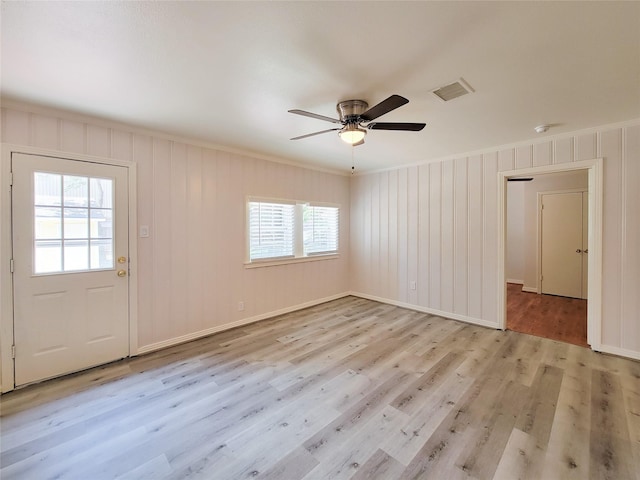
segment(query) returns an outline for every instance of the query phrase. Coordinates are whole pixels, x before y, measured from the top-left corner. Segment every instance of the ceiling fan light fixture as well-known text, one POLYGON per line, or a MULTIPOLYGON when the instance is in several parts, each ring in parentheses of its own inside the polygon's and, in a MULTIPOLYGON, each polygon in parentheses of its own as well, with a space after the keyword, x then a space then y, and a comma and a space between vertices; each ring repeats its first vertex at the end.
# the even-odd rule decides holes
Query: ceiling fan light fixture
POLYGON ((350 125, 346 125, 343 129, 339 131, 339 135, 342 140, 347 143, 351 145, 357 144, 363 140, 366 134, 366 130, 363 129, 354 124, 350 125))

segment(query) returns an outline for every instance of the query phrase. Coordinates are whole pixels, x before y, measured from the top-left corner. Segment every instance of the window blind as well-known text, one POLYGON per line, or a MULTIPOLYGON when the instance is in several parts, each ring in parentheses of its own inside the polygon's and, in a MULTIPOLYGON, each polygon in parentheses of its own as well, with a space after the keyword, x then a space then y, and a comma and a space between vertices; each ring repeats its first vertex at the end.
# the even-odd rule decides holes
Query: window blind
POLYGON ((304 254, 309 255, 315 254, 337 252, 338 248, 339 216, 339 209, 336 207, 332 207, 305 205, 304 209, 303 218, 304 254))
POLYGON ((294 255, 294 225, 295 205, 291 204, 260 202, 249 202, 249 240, 250 260, 254 260, 270 258, 289 257, 294 255))

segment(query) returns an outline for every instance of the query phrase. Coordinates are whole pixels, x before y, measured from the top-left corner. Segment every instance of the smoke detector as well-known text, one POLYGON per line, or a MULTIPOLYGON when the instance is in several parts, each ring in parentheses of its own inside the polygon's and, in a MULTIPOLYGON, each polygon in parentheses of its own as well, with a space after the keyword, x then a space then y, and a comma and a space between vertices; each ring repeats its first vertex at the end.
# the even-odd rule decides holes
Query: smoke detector
POLYGON ((544 133, 548 131, 550 127, 550 125, 544 124, 543 125, 539 125, 534 128, 535 132, 539 134, 544 133))

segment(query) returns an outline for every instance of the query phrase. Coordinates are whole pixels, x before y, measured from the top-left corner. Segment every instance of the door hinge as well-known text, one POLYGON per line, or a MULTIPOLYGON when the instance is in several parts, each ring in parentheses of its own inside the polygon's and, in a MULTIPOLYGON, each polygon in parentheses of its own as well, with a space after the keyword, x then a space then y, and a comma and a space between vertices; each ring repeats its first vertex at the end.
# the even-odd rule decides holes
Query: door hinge
POLYGON ((541 275, 540 277, 540 281, 542 281, 543 280, 543 276, 541 275))
POLYGON ((10 172, 9 175, 9 186, 13 186, 13 172, 10 172))
POLYGON ((14 273, 14 260, 12 259, 10 259, 10 273, 14 273))
POLYGON ((11 353, 12 359, 15 359, 16 357, 16 349, 15 345, 12 345, 11 348, 11 353))

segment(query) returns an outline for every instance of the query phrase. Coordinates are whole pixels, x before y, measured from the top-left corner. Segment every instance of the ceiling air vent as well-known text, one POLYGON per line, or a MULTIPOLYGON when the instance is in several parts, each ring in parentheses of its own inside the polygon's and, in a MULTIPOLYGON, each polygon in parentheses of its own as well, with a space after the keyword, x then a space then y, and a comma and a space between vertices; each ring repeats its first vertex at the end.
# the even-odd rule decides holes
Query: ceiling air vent
POLYGON ((473 88, 461 78, 459 80, 453 83, 444 86, 434 90, 431 92, 442 101, 446 102, 467 94, 474 92, 473 88))

